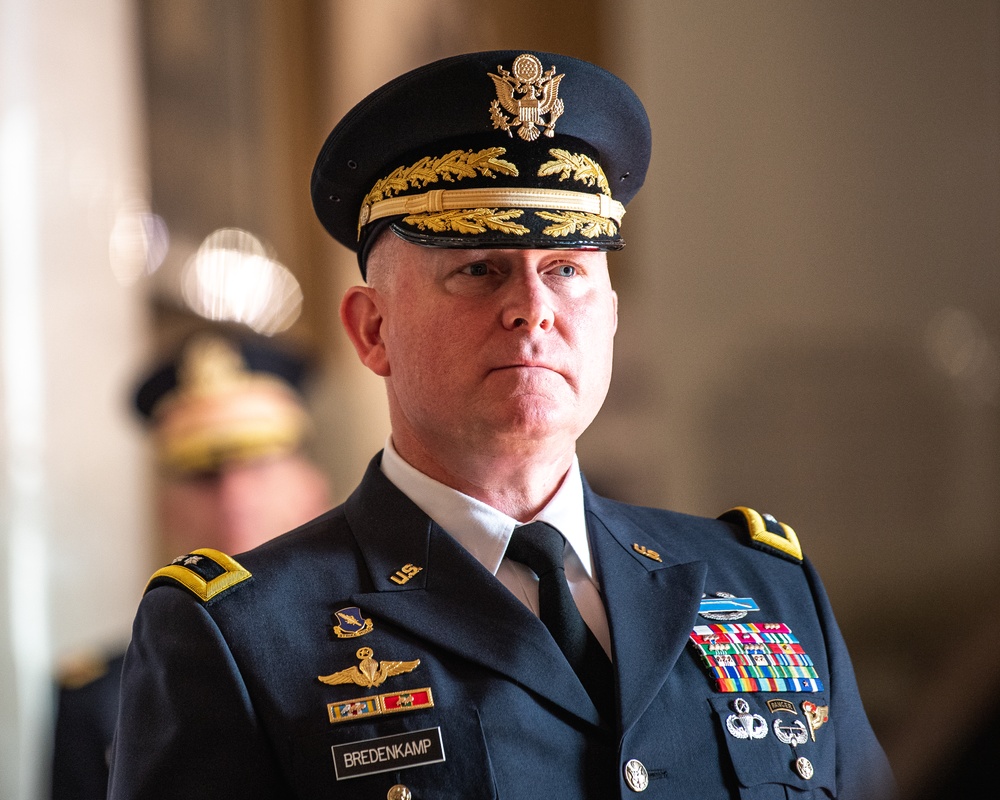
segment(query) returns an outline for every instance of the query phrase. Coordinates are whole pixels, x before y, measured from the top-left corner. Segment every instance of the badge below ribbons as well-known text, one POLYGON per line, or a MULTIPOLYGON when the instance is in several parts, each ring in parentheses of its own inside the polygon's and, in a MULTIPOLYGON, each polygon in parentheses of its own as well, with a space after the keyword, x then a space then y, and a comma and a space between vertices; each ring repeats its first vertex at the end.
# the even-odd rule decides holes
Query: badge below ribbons
POLYGON ((719 624, 695 626, 689 637, 692 645, 699 655, 710 676, 714 679, 716 690, 722 692, 820 692, 825 689, 814 668, 813 662, 785 623, 758 623, 754 624, 719 624))

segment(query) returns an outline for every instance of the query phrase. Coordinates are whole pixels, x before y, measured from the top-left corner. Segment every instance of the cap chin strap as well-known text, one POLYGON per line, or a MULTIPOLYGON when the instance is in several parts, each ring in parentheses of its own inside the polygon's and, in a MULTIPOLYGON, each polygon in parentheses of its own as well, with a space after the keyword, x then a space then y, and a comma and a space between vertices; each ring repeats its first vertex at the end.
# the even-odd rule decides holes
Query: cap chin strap
POLYGON ((433 190, 420 194, 386 199, 362 207, 359 220, 359 229, 374 221, 393 216, 487 207, 526 208, 559 210, 594 214, 615 221, 619 226, 625 213, 624 205, 602 193, 592 194, 562 190, 531 188, 472 188, 474 189, 433 190))

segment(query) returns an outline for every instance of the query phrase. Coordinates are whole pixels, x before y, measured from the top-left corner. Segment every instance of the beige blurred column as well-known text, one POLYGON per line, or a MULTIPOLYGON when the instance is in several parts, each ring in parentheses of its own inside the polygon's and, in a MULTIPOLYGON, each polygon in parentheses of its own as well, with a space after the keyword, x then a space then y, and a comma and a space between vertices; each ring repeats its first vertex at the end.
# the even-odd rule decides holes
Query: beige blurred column
POLYGON ((61 654, 80 646, 125 640, 146 570, 141 451, 124 399, 144 336, 141 274, 144 262, 129 256, 131 246, 141 242, 136 215, 146 194, 137 101, 138 86, 131 3, 124 0, 94 0, 85 4, 57 0, 0 0, 0 513, 0 786, 0 797, 21 800, 43 796, 50 720, 52 665, 61 654))

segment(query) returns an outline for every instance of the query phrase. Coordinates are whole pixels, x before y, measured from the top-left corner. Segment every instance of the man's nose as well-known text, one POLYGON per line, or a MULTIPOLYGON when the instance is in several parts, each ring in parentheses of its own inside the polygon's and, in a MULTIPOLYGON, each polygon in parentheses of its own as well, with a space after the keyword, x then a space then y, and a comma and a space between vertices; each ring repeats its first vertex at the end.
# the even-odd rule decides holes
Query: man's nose
POLYGON ((540 276, 535 273, 511 280, 505 299, 505 305, 503 311, 503 324, 506 329, 524 328, 529 331, 538 328, 544 331, 550 330, 554 323, 554 311, 549 291, 540 276))

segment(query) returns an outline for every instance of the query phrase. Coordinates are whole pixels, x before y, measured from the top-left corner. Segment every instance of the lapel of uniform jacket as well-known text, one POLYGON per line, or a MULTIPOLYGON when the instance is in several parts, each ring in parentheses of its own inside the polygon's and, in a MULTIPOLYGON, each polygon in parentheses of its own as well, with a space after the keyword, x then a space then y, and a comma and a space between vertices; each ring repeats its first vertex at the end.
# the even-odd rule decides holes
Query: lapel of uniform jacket
POLYGON ((389 621, 420 638, 502 674, 596 726, 600 722, 597 710, 542 623, 473 557, 380 473, 378 456, 371 463, 361 485, 346 503, 347 519, 369 571, 375 591, 352 595, 351 601, 366 612, 389 621))
POLYGON ((662 686, 685 646, 696 619, 707 571, 705 563, 700 561, 678 562, 658 543, 669 539, 669 531, 655 531, 655 538, 627 514, 625 507, 598 497, 585 487, 589 535, 603 600, 607 611, 617 680, 622 733, 628 731, 641 715, 662 686), (633 545, 655 551, 662 561, 640 554, 633 545))

